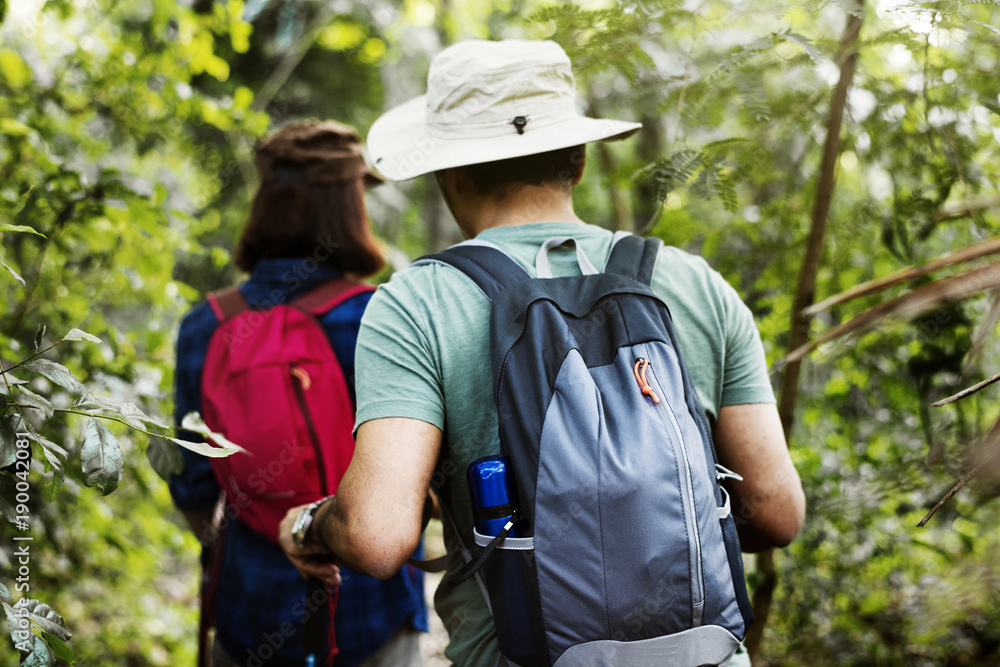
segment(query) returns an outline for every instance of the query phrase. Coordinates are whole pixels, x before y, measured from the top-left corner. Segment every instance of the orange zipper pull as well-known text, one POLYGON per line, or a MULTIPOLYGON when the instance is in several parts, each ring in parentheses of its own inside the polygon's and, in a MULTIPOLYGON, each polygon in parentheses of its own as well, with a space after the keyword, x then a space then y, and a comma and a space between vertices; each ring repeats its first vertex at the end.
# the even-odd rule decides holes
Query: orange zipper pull
POLYGON ((309 390, 311 383, 311 379, 308 373, 305 369, 293 364, 291 367, 291 374, 298 379, 304 391, 309 390))
POLYGON ((635 378, 641 389, 643 394, 651 397, 654 403, 658 404, 660 400, 646 379, 646 370, 649 364, 648 360, 644 358, 640 358, 635 364, 633 370, 635 378))

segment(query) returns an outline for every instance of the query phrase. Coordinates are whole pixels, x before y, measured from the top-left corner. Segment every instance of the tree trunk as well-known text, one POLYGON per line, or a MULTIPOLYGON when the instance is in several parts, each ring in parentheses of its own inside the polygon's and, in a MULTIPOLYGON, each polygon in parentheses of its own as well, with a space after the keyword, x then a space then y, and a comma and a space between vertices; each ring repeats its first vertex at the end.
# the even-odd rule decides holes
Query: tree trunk
MULTIPOLYGON (((616 180, 617 166, 606 142, 598 141, 593 144, 602 170, 609 185, 609 194, 612 201, 614 213, 614 229, 621 231, 631 231, 633 227, 632 220, 632 209, 629 194, 616 180)), ((592 91, 588 91, 588 112, 591 117, 598 118, 602 116, 598 101, 592 91)))
MULTIPOLYGON (((836 165, 840 150, 840 133, 848 90, 854 75, 858 53, 856 46, 863 19, 864 0, 858 0, 858 13, 850 15, 841 41, 840 76, 832 96, 819 178, 805 254, 802 262, 792 309, 790 335, 788 347, 789 352, 808 342, 810 318, 803 311, 814 302, 816 281, 819 269, 829 211, 835 184, 836 165)), ((777 580, 773 559, 773 551, 769 550, 757 556, 757 569, 764 579, 753 595, 755 622, 748 633, 745 641, 752 660, 756 660, 759 654, 763 632, 766 625, 777 580)), ((801 360, 786 365, 782 376, 781 393, 778 409, 787 442, 789 442, 793 424, 800 377, 801 360)))
MULTIPOLYGON (((652 229, 662 210, 662 203, 659 198, 658 188, 652 179, 646 179, 635 186, 635 195, 634 230, 652 229)), ((664 147, 664 133, 661 119, 651 114, 646 114, 641 118, 642 126, 638 134, 638 143, 637 152, 643 163, 650 164, 663 157, 664 147)))

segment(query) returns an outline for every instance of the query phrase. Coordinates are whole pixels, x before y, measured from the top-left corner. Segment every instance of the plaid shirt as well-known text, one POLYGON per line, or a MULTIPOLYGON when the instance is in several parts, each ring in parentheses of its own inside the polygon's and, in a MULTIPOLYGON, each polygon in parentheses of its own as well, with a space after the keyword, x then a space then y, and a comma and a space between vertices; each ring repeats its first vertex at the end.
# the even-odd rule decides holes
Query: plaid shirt
MULTIPOLYGON (((284 623, 300 629, 307 586, 280 549, 237 519, 227 527, 215 619, 218 638, 227 652, 238 662, 264 665, 301 667, 304 650, 301 631, 281 633, 284 623)), ((421 573, 408 565, 386 582, 342 568, 335 627, 338 647, 337 667, 351 667, 375 653, 405 622, 422 631, 429 629, 421 573)), ((208 344, 219 322, 205 301, 184 317, 178 337, 175 382, 175 422, 191 411, 201 411, 201 377, 208 344)), ((287 303, 315 287, 341 275, 333 268, 307 260, 274 259, 260 261, 241 290, 251 307, 267 303, 287 303)), ((354 352, 360 320, 371 294, 367 293, 351 298, 320 319, 347 381, 354 402, 354 352)), ((172 476, 170 490, 177 507, 187 512, 213 508, 220 490, 207 459, 182 448, 186 468, 181 474, 172 476)), ((197 436, 184 431, 181 437, 196 440, 197 436)))

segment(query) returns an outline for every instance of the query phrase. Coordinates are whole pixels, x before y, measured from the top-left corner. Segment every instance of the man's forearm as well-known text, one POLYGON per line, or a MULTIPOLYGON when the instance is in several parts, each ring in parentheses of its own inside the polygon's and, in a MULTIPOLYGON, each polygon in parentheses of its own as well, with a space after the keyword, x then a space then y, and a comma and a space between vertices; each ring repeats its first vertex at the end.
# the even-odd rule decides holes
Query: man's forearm
POLYGON ((337 561, 356 571, 378 578, 385 579, 393 575, 399 568, 395 563, 385 563, 381 558, 373 558, 372 551, 359 548, 359 541, 352 539, 352 525, 342 502, 335 496, 318 508, 312 524, 307 532, 304 543, 306 547, 332 553, 337 561))

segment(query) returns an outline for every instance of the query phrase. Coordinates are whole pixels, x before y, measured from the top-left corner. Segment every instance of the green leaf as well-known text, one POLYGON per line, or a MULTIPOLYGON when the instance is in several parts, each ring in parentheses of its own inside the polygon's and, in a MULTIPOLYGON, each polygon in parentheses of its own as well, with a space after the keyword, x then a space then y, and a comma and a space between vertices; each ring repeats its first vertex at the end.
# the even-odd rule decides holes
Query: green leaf
POLYGON ((241 452, 250 455, 251 454, 242 448, 234 449, 223 447, 218 447, 206 442, 197 442, 166 436, 159 436, 164 439, 172 442, 201 455, 212 458, 223 458, 241 452))
MULTIPOLYGON (((53 501, 65 482, 65 472, 60 462, 59 466, 52 466, 53 475, 51 480, 43 483, 42 488, 45 499, 49 502, 53 501)), ((43 448, 47 463, 47 467, 52 465, 54 458, 49 451, 43 448)))
POLYGON ((790 31, 781 34, 785 39, 798 45, 807 53, 812 61, 816 62, 822 58, 822 54, 812 41, 802 35, 790 31))
POLYGON ((6 602, 1 602, 6 616, 6 620, 10 635, 15 644, 27 641, 31 638, 31 634, 28 628, 23 629, 19 627, 19 619, 17 613, 14 608, 6 602), (22 633, 28 632, 27 636, 22 633))
POLYGON ((10 595, 9 589, 2 583, 0 583, 0 598, 9 599, 10 595))
POLYGON ((116 438, 107 427, 92 416, 88 421, 84 443, 81 451, 82 469, 84 476, 84 483, 88 486, 95 486, 101 489, 103 495, 107 495, 117 488, 121 480, 124 467, 124 459, 116 438))
POLYGON ((46 419, 50 418, 53 414, 54 410, 54 406, 48 399, 33 392, 23 385, 18 387, 18 394, 17 401, 26 404, 41 410, 46 419))
POLYGON ((157 475, 168 482, 171 474, 178 474, 183 471, 184 465, 183 456, 178 448, 161 438, 151 438, 146 452, 147 458, 157 475))
POLYGON ((198 433, 212 439, 216 445, 224 449, 232 450, 230 453, 238 451, 249 455, 250 453, 240 446, 228 440, 223 434, 212 431, 205 423, 197 411, 190 412, 182 419, 181 428, 198 433))
POLYGON ((63 640, 53 634, 43 631, 40 636, 45 642, 54 656, 59 660, 65 661, 70 664, 75 664, 75 657, 73 652, 63 640))
POLYGON ((16 494, 16 480, 7 473, 0 475, 0 513, 8 522, 12 524, 16 523, 17 514, 14 510, 14 506, 13 502, 16 494))
POLYGON ((157 183, 154 189, 153 202, 154 206, 158 208, 162 206, 166 202, 169 193, 166 187, 161 183, 157 183))
POLYGON ((69 341, 74 341, 85 340, 99 344, 103 342, 100 338, 81 330, 77 328, 74 328, 64 336, 62 340, 69 341))
POLYGON ((150 416, 145 413, 132 402, 126 402, 99 395, 86 394, 74 403, 75 408, 89 409, 96 408, 115 412, 126 418, 136 419, 166 429, 170 428, 161 420, 150 416))
POLYGON ((26 286, 26 283, 22 277, 12 268, 7 264, 0 259, 0 265, 7 269, 10 274, 23 285, 26 286))
POLYGON ((0 418, 4 417, 8 409, 9 400, 6 394, 0 394, 0 418))
POLYGON ((24 422, 31 439, 44 448, 54 452, 64 459, 68 456, 68 452, 62 447, 53 442, 47 438, 37 433, 30 423, 24 422))
POLYGON ((27 656, 22 659, 21 667, 55 667, 57 664, 56 658, 51 652, 48 646, 42 638, 38 636, 34 636, 32 650, 27 656))
POLYGON ((65 641, 69 641, 72 637, 66 626, 64 619, 47 604, 35 599, 23 598, 12 606, 15 611, 25 608, 30 621, 35 624, 43 631, 54 635, 65 641))
POLYGON ((68 389, 82 394, 85 390, 84 386, 72 374, 65 366, 46 359, 37 359, 21 364, 20 368, 39 373, 53 382, 68 389))
POLYGON ((0 49, 0 73, 11 88, 20 88, 28 83, 31 78, 31 70, 21 57, 14 51, 10 49, 0 49))
POLYGON ((28 225, 15 225, 8 223, 0 223, 0 232, 12 232, 29 233, 37 235, 43 238, 47 237, 28 225))
POLYGON ((55 444, 39 438, 39 445, 45 459, 45 471, 53 473, 52 478, 43 484, 43 489, 44 495, 47 501, 51 502, 55 497, 63 485, 65 480, 64 461, 57 452, 61 451, 63 457, 67 456, 64 449, 53 446, 55 444), (45 446, 44 441, 53 447, 45 446))
POLYGON ((22 419, 19 413, 14 413, 0 419, 0 468, 6 467, 14 463, 16 459, 16 434, 22 429, 22 419))
POLYGON ((42 343, 42 340, 47 328, 46 325, 42 324, 43 325, 39 325, 34 338, 34 350, 37 354, 42 343))
POLYGON ((12 136, 29 136, 34 134, 34 130, 26 124, 13 118, 0 118, 0 133, 6 134, 12 136))

